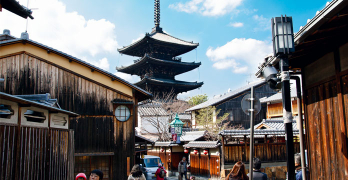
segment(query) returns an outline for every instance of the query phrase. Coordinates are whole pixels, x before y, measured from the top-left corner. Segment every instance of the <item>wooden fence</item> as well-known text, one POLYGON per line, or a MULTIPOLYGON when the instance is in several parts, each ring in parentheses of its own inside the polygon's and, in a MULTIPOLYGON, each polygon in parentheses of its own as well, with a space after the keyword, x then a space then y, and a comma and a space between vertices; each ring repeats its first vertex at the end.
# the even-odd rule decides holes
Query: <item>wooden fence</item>
MULTIPOLYGON (((261 144, 255 144, 254 148, 254 152, 256 158, 257 157, 263 162, 273 162, 286 161, 286 147, 285 143, 263 143, 261 144)), ((249 144, 235 144, 233 145, 224 145, 223 149, 224 151, 224 162, 227 163, 234 163, 238 161, 246 162, 249 161, 250 153, 250 148, 249 144)), ((299 143, 294 143, 294 150, 295 154, 300 152, 299 143)))
POLYGON ((190 154, 190 161, 191 165, 190 168, 191 174, 196 175, 206 176, 215 177, 219 176, 220 170, 220 158, 219 156, 211 155, 194 154, 190 154))
POLYGON ((0 179, 9 180, 16 179, 14 180, 31 179, 46 179, 55 180, 74 179, 74 173, 73 138, 74 132, 71 130, 64 130, 30 127, 20 127, 19 131, 17 125, 0 125, 0 164, 1 162, 0 171, 0 179))

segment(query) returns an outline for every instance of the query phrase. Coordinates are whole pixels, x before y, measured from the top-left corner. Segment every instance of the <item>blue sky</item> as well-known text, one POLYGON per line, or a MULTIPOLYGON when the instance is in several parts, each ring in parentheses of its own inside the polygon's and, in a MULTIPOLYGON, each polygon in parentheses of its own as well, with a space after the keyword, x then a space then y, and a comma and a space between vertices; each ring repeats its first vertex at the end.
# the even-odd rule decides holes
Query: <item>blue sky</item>
MULTIPOLYGON (((175 77, 177 80, 194 81, 203 81, 204 85, 199 89, 180 95, 182 99, 199 94, 206 94, 211 98, 215 95, 226 93, 230 87, 232 90, 244 85, 249 81, 257 80, 254 75, 259 64, 267 54, 272 53, 271 41, 270 18, 283 14, 293 17, 295 32, 319 11, 324 8, 327 1, 319 0, 287 0, 281 1, 275 0, 161 0, 161 26, 165 32, 183 40, 192 41, 200 44, 198 48, 182 56, 182 61, 190 62, 194 61, 202 62, 200 68, 175 77)), ((35 19, 28 21, 28 32, 31 39, 61 50, 89 62, 113 73, 133 83, 138 81, 139 77, 117 73, 115 67, 129 65, 137 58, 119 54, 116 49, 127 45, 143 36, 154 27, 153 16, 154 0, 102 0, 98 1, 84 0, 29 0, 29 8, 33 8, 33 15, 35 19)), ((0 15, 0 30, 10 29, 12 35, 19 37, 21 32, 25 31, 27 21, 3 9, 0 15)), ((27 0, 19 0, 22 5, 27 5, 27 0)))

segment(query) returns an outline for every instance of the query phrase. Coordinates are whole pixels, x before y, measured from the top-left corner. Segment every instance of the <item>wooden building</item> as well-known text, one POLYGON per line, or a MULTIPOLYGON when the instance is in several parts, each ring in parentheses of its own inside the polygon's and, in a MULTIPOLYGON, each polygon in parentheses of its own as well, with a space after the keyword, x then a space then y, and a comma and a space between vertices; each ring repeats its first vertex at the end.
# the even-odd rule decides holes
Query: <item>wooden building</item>
POLYGON ((140 76, 141 80, 135 84, 140 87, 147 90, 160 97, 171 95, 175 97, 178 93, 186 92, 201 87, 204 82, 188 82, 175 80, 175 76, 192 70, 198 68, 202 63, 190 62, 182 62, 179 56, 195 49, 199 44, 182 40, 165 33, 160 26, 160 4, 159 0, 155 0, 155 27, 153 28, 151 33, 147 33, 143 38, 133 43, 118 50, 121 54, 124 54, 139 57, 139 59, 135 60, 133 64, 125 67, 117 67, 117 71, 125 73, 140 76))
POLYGON ((192 175, 197 175, 211 177, 220 177, 220 172, 221 168, 220 164, 220 153, 221 155, 220 149, 221 143, 218 141, 192 141, 182 146, 188 150, 188 151, 190 166, 190 171, 192 175))
POLYGON ((74 179, 74 131, 69 129, 69 119, 78 116, 78 114, 61 109, 56 99, 51 99, 49 94, 32 95, 18 96, 0 92, 0 160, 1 164, 0 169, 0 179, 9 180, 36 179, 74 179))
MULTIPOLYGON (((195 116, 198 112, 198 110, 211 106, 215 106, 217 109, 221 109, 220 113, 216 115, 217 117, 222 115, 226 113, 230 113, 229 114, 227 121, 231 126, 236 125, 241 125, 245 128, 250 128, 250 120, 249 116, 244 113, 241 107, 241 102, 243 98, 246 94, 250 93, 250 88, 254 85, 254 90, 256 97, 261 98, 271 96, 277 92, 273 90, 263 81, 256 81, 235 90, 227 92, 223 95, 216 97, 205 102, 190 108, 185 111, 192 113, 192 126, 196 126, 195 120, 195 116)), ((267 111, 266 105, 262 105, 261 110, 259 114, 255 116, 255 123, 259 123, 264 119, 266 118, 266 109, 267 111)), ((216 120, 215 117, 212 121, 216 120)))
MULTIPOLYGON (((289 61, 292 71, 299 73, 302 77, 302 88, 304 104, 306 133, 310 178, 311 180, 324 179, 348 179, 348 164, 347 137, 348 125, 347 121, 348 115, 348 35, 348 1, 344 0, 334 0, 329 3, 321 10, 305 25, 295 35, 295 52, 289 57, 289 61)), ((277 58, 270 58, 267 63, 277 67, 278 62, 277 58)), ((259 71, 256 75, 260 75, 259 71)))
POLYGON ((127 175, 134 163, 135 159, 135 126, 137 126, 137 102, 150 98, 151 94, 141 89, 114 75, 77 58, 32 40, 25 34, 20 38, 15 38, 8 33, 5 35, 0 35, 0 78, 4 78, 4 83, 1 87, 0 91, 14 95, 20 95, 46 93, 50 93, 53 98, 57 99, 62 108, 79 114, 79 116, 70 118, 70 129, 75 130, 75 173, 82 172, 89 174, 95 168, 101 169, 105 174, 104 179, 126 179, 127 175), (117 118, 115 114, 120 116, 122 111, 127 112, 117 118))

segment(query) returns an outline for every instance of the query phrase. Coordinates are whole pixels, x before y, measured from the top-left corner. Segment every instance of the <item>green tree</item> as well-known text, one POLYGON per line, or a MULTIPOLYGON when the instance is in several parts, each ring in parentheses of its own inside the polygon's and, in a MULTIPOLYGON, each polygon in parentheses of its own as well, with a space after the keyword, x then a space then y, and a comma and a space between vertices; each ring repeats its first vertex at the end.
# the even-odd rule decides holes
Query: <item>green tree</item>
POLYGON ((198 110, 198 112, 195 118, 197 125, 201 126, 206 130, 214 134, 216 134, 224 128, 222 121, 226 119, 228 117, 229 113, 225 113, 221 116, 217 116, 220 113, 221 109, 219 109, 217 110, 214 106, 211 106, 198 110), (216 121, 214 123, 213 119, 215 115, 216 117, 216 121))
POLYGON ((188 102, 190 104, 188 105, 194 106, 202 103, 207 101, 208 100, 208 96, 205 94, 203 95, 197 95, 190 98, 188 102))

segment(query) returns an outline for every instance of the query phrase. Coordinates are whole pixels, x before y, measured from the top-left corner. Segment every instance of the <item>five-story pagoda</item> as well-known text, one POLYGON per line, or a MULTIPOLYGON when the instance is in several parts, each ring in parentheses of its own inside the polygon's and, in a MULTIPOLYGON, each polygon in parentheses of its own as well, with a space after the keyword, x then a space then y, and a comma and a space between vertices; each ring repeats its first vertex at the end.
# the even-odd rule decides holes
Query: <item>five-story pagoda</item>
POLYGON ((171 95, 175 96, 180 93, 189 91, 203 86, 203 82, 188 82, 175 80, 175 76, 192 70, 200 66, 202 63, 190 62, 182 62, 180 57, 177 56, 184 54, 196 48, 199 44, 182 40, 169 35, 169 34, 164 33, 160 27, 160 4, 159 0, 155 0, 155 27, 153 28, 151 33, 146 33, 146 36, 130 45, 117 50, 122 54, 140 57, 138 60, 134 60, 133 64, 126 67, 117 67, 116 69, 121 72, 133 75, 137 75, 141 77, 141 80, 134 84, 156 95, 162 96, 171 95))

